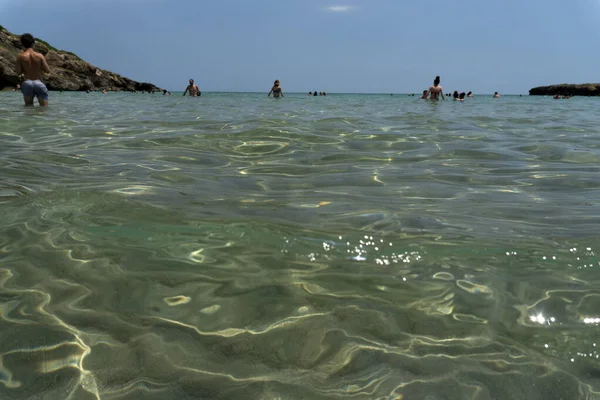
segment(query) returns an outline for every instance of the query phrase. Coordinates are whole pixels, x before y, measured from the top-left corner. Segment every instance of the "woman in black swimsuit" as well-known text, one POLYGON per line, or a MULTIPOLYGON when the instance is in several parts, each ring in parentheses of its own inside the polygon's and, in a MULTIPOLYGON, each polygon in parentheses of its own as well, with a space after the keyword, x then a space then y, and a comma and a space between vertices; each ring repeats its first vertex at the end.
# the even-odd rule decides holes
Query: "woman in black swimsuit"
POLYGON ((275 80, 274 85, 268 95, 268 97, 270 97, 272 93, 274 98, 284 97, 280 84, 279 80, 275 80))

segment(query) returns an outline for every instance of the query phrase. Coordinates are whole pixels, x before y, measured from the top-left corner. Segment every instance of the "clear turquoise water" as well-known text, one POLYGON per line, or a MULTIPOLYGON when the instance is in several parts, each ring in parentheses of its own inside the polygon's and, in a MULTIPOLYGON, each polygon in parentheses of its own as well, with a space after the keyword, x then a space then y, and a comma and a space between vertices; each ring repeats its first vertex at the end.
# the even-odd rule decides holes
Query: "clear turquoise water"
POLYGON ((263 94, 205 94, 200 98, 138 94, 52 94, 50 109, 24 109, 19 94, 0 92, 0 399, 384 399, 389 400, 600 399, 600 259, 597 255, 600 230, 600 100, 584 98, 556 101, 549 98, 480 97, 464 102, 426 102, 400 95, 333 95, 317 98, 288 94, 284 100, 267 99, 263 94))

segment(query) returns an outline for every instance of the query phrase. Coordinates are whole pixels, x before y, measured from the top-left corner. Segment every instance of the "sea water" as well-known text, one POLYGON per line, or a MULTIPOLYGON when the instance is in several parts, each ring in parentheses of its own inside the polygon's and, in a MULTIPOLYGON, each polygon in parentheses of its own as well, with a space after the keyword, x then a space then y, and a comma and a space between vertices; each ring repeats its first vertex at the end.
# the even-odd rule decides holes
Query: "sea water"
POLYGON ((0 93, 0 399, 308 399, 453 400, 476 399, 600 399, 600 99, 477 96, 464 102, 431 102, 404 95, 330 95, 321 98, 292 93, 277 101, 262 94, 205 93, 199 98, 145 94, 51 93, 49 109, 23 108, 20 93, 0 93))

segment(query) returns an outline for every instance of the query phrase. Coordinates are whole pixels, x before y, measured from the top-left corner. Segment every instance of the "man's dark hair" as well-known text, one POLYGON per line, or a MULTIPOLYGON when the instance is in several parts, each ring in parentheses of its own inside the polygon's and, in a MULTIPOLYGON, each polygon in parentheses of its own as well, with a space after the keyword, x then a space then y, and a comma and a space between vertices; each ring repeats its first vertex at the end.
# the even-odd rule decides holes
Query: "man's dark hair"
POLYGON ((32 48, 35 42, 35 41, 34 37, 30 34, 28 33, 26 33, 20 36, 20 41, 21 43, 26 49, 31 48, 32 48))

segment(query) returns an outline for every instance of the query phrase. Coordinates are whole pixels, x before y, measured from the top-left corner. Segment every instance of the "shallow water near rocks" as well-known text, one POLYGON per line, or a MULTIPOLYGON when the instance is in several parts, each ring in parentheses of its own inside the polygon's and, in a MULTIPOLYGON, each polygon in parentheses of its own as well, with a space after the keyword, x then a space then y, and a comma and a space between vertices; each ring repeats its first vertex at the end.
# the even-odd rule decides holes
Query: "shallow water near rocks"
POLYGON ((600 399, 600 260, 598 256, 600 229, 600 100, 584 98, 558 101, 547 98, 479 96, 466 102, 427 102, 400 95, 333 95, 315 98, 291 94, 278 101, 261 94, 206 94, 199 98, 143 94, 51 93, 50 109, 24 109, 19 93, 0 93, 0 398, 21 399, 418 399, 436 400, 491 399, 600 399))

